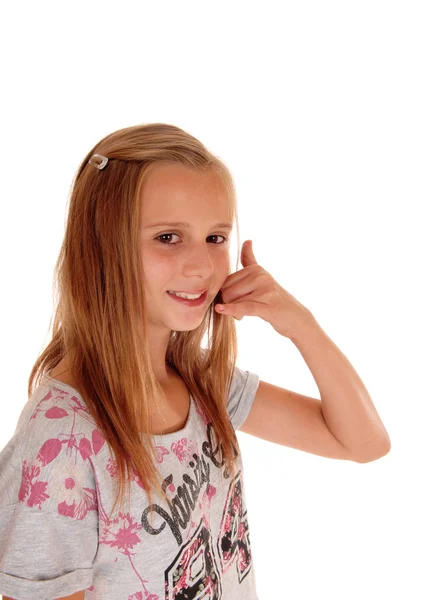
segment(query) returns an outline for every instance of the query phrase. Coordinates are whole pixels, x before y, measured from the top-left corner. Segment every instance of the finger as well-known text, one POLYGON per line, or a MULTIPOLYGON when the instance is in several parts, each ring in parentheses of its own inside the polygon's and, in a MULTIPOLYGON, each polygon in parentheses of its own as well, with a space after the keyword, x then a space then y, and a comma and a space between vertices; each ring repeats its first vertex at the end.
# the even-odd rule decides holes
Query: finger
POLYGON ((246 300, 250 300, 257 296, 257 290, 255 281, 250 278, 248 282, 247 280, 240 288, 240 285, 232 288, 233 289, 224 290, 221 294, 221 302, 224 306, 236 304, 243 302, 246 300))
POLYGON ((230 316, 234 317, 237 320, 242 320, 242 319, 244 315, 238 316, 235 314, 230 314, 230 312, 225 312, 225 306, 227 305, 219 305, 219 304, 215 306, 216 311, 221 314, 226 316, 230 316))
POLYGON ((215 310, 221 314, 238 318, 243 318, 243 316, 254 316, 258 315, 258 312, 262 303, 256 301, 247 301, 235 302, 227 304, 222 305, 218 304, 215 305, 215 310))
POLYGON ((243 269, 239 269, 238 271, 229 275, 222 285, 220 289, 222 291, 228 290, 231 286, 235 285, 240 282, 244 279, 248 277, 249 273, 243 269))

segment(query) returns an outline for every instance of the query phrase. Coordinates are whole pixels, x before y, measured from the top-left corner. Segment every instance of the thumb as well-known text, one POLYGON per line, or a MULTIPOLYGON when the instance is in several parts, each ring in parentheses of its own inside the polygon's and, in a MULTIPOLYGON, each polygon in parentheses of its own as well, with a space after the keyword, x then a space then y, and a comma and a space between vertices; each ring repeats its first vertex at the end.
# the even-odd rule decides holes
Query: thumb
POLYGON ((241 257, 241 261, 243 268, 250 265, 257 264, 257 261, 254 254, 252 247, 252 240, 247 240, 242 244, 241 257))

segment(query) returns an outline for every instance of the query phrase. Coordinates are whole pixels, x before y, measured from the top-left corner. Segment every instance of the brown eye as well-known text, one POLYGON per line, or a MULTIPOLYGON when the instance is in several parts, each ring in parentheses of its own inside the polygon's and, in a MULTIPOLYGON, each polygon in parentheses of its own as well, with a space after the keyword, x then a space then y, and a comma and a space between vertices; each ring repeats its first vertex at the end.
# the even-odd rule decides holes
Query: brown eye
POLYGON ((178 234, 170 233, 164 233, 166 234, 162 234, 156 237, 155 239, 159 240, 162 243, 168 245, 175 245, 168 242, 160 240, 159 238, 167 237, 175 235, 177 235, 178 234))
POLYGON ((215 244, 218 245, 222 244, 226 242, 227 242, 227 237, 221 235, 215 234, 216 235, 208 236, 213 238, 218 237, 223 238, 223 241, 218 243, 219 244, 215 244))

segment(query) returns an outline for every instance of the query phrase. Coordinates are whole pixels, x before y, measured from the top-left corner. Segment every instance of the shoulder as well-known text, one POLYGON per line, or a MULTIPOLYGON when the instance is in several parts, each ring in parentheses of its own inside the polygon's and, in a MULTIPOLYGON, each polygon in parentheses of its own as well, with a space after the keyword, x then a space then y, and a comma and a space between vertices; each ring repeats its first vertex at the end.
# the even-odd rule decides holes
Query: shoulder
POLYGON ((259 384, 259 375, 250 371, 244 370, 237 366, 235 366, 230 388, 228 394, 227 410, 235 430, 239 429, 246 419, 256 395, 259 384))
POLYGON ((0 461, 2 468, 0 475, 0 506, 18 504, 23 507, 51 512, 80 520, 84 519, 88 511, 96 507, 96 490, 94 472, 91 458, 100 440, 92 418, 81 397, 70 390, 42 380, 42 384, 37 388, 22 411, 15 434, 0 455, 0 461))
POLYGON ((56 598, 68 596, 78 589, 83 590, 92 584, 94 562, 98 549, 99 516, 95 480, 91 461, 94 448, 91 433, 94 429, 82 400, 73 393, 52 384, 43 384, 37 388, 23 409, 14 435, 0 454, 0 576, 0 592, 14 598, 56 598))

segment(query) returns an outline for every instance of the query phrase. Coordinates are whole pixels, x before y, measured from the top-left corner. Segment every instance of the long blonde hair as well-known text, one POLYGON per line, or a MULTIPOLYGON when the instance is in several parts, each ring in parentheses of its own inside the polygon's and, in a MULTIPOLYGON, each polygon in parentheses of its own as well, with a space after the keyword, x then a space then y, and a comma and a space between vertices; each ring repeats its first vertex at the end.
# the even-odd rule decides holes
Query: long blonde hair
MULTIPOLYGON (((30 373, 27 392, 30 398, 43 376, 56 366, 66 354, 73 356, 69 372, 117 463, 119 484, 111 515, 119 500, 124 501, 126 481, 130 482, 133 471, 140 478, 152 504, 153 491, 167 499, 159 472, 154 465, 155 451, 150 430, 151 406, 155 397, 164 397, 163 390, 153 371, 145 326, 147 314, 142 282, 142 258, 140 248, 140 191, 153 165, 163 162, 180 164, 202 173, 213 172, 218 175, 230 202, 231 217, 235 219, 238 240, 238 219, 235 186, 227 166, 193 136, 176 126, 162 123, 151 123, 124 128, 106 136, 89 151, 76 172, 71 188, 65 234, 54 272, 54 281, 58 296, 51 339, 37 359, 30 373), (109 158, 108 164, 102 171, 87 162, 95 152, 109 158)), ((215 312, 214 304, 221 301, 220 292, 209 307, 200 326, 191 331, 171 332, 165 360, 181 377, 203 413, 211 423, 228 469, 233 472, 238 450, 238 441, 226 409, 228 391, 232 381, 238 352, 235 322, 215 312), (202 348, 201 343, 207 331, 207 348, 202 348)), ((239 263, 238 249, 236 271, 239 263)))

